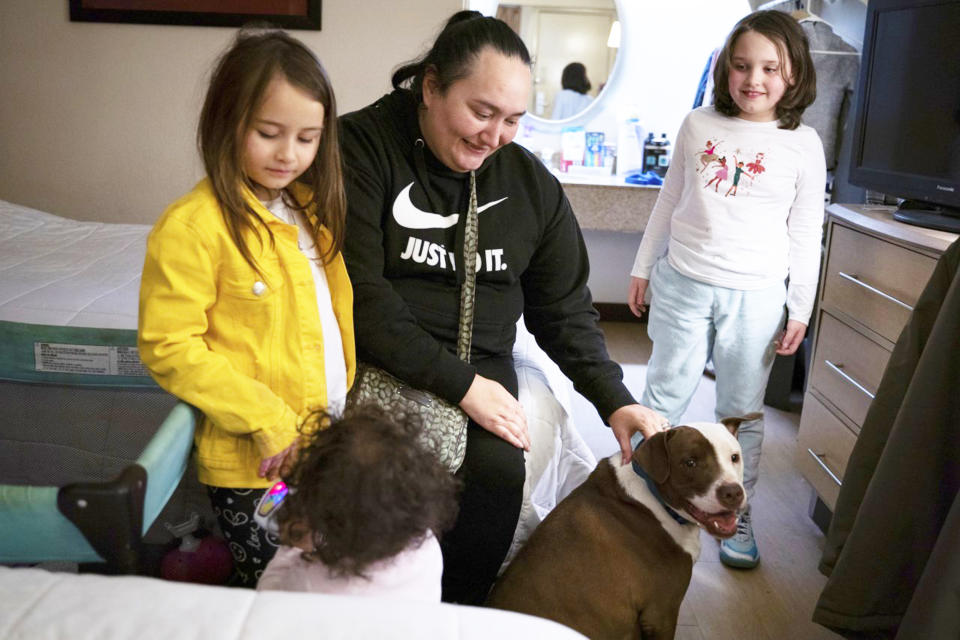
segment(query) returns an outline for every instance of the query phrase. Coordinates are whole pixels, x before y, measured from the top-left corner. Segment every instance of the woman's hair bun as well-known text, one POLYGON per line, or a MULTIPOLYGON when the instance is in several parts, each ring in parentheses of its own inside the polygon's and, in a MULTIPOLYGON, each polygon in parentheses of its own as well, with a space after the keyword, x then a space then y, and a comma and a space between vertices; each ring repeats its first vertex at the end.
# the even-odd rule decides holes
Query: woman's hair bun
POLYGON ((456 24, 470 20, 484 17, 483 14, 475 10, 461 10, 452 15, 448 20, 444 27, 444 30, 456 24))

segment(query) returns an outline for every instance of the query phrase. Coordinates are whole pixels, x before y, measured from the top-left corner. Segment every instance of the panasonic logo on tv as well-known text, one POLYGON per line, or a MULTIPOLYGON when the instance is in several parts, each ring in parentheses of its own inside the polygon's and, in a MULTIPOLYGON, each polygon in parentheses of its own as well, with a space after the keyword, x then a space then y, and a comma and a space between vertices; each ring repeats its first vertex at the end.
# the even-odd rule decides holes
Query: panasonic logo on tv
POLYGON ((940 185, 936 185, 936 189, 941 191, 954 192, 956 188, 940 185))

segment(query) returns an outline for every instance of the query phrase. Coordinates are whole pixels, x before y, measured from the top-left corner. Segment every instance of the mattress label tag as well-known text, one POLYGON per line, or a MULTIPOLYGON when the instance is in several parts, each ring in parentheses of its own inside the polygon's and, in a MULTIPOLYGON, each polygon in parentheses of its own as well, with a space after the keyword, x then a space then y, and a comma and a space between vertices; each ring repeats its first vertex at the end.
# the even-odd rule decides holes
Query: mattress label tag
POLYGON ((74 374, 149 377, 149 373, 140 360, 137 348, 128 346, 86 345, 34 342, 35 371, 74 374))

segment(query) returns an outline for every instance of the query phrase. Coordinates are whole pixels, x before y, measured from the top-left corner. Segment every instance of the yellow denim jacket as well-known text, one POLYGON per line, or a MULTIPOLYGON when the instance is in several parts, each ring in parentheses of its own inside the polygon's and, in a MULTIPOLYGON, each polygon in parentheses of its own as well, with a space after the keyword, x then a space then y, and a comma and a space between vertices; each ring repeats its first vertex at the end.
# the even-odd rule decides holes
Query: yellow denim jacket
MULTIPOLYGON (((299 426, 311 410, 327 407, 324 348, 314 284, 309 262, 297 246, 298 228, 276 218, 247 190, 246 199, 274 233, 275 244, 258 224, 262 245, 250 231, 248 245, 263 273, 262 277, 245 262, 229 233, 209 181, 205 179, 166 210, 149 234, 140 292, 138 341, 141 359, 161 387, 202 411, 205 416, 195 435, 195 452, 200 483, 235 488, 270 486, 270 482, 256 475, 261 459, 278 454, 296 439, 299 426)), ((341 254, 324 268, 343 342, 348 388, 352 385, 356 363, 352 312, 353 294, 341 254)), ((329 232, 323 227, 320 254, 330 241, 329 232)))

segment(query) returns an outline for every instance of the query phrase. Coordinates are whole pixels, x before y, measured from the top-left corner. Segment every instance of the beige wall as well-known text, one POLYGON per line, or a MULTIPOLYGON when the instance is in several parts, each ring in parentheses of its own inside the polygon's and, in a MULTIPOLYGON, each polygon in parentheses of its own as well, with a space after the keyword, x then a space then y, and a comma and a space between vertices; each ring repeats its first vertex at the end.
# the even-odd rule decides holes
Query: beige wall
MULTIPOLYGON (((69 21, 67 0, 0 0, 0 198, 71 218, 112 222, 152 223, 168 203, 189 189, 202 174, 194 143, 194 131, 210 65, 236 32, 227 28, 82 23, 69 21)), ((320 55, 332 79, 342 113, 362 107, 389 89, 389 73, 394 66, 420 54, 446 17, 463 6, 462 0, 326 0, 323 4, 323 31, 292 31, 320 55)))

